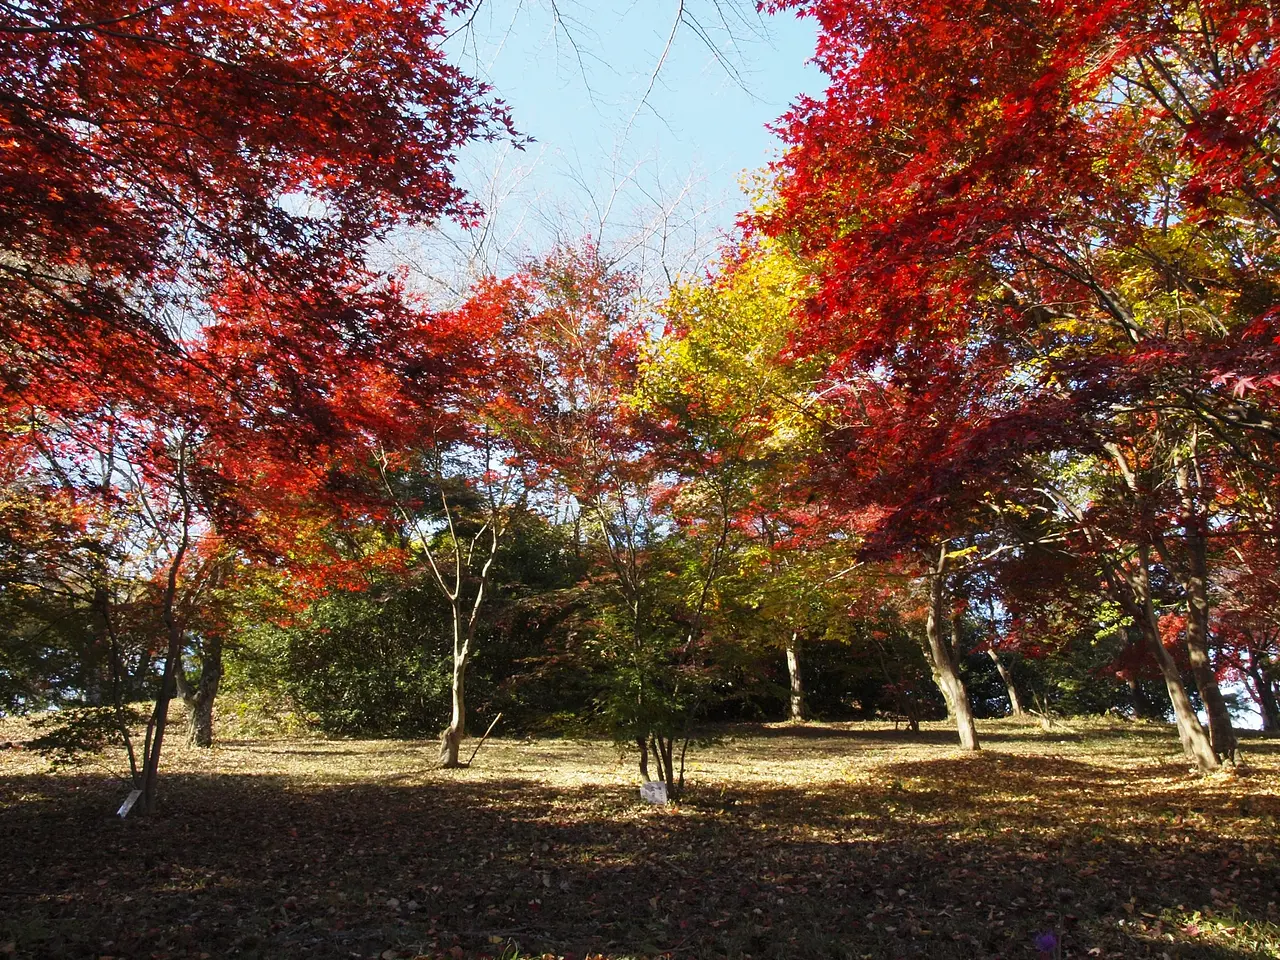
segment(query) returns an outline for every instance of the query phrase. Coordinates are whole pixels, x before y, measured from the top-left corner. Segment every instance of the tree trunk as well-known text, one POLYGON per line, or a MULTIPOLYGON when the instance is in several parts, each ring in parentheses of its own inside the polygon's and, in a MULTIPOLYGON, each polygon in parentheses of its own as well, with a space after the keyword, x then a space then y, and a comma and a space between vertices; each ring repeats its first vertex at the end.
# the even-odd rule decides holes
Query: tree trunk
POLYGON ((962 614, 957 609, 953 608, 950 619, 951 650, 954 662, 958 664, 964 659, 964 653, 962 646, 963 633, 962 614))
POLYGON ((798 632, 793 632, 791 639, 786 649, 786 655, 790 686, 790 718, 794 721, 801 722, 805 720, 804 694, 798 646, 798 632))
POLYGON ((1258 661, 1258 654, 1256 650, 1249 650, 1250 662, 1246 672, 1254 682, 1264 732, 1280 732, 1280 703, 1277 698, 1276 691, 1266 670, 1258 661))
POLYGON ((465 735, 465 682, 466 656, 454 656, 453 663, 453 672, 451 688, 452 711, 450 724, 442 733, 440 742, 439 765, 443 768, 455 768, 460 766, 459 753, 461 743, 465 735))
POLYGON ((1262 719, 1262 725, 1261 729, 1265 732, 1280 732, 1280 703, 1272 686, 1264 677, 1260 685, 1260 704, 1262 719))
POLYGON ((1165 648, 1160 638, 1158 629, 1152 625, 1145 625, 1143 630, 1150 650, 1160 666, 1173 708, 1180 739, 1186 756, 1193 761, 1203 773, 1217 768, 1219 764, 1208 735, 1201 724, 1189 699, 1173 658, 1165 648))
POLYGON ((668 798, 675 800, 678 792, 675 777, 673 750, 674 742, 673 738, 665 738, 659 737, 658 742, 663 761, 664 771, 664 778, 667 785, 668 798))
MULTIPOLYGON (((952 687, 945 678, 943 670, 939 665, 932 649, 926 646, 926 656, 934 683, 943 695, 946 711, 946 719, 950 722, 959 722, 955 697, 952 687)), ((936 629, 941 630, 941 607, 935 618, 936 629)), ((950 648, 954 655, 954 623, 950 648)), ((930 614, 934 615, 931 608, 930 614)))
POLYGON ((994 648, 988 648, 988 654, 995 665, 998 673, 1006 688, 1011 707, 1011 716, 1019 717, 1025 716, 1026 712, 1021 703, 1017 689, 1011 674, 1001 661, 994 648))
POLYGON ((158 771, 169 706, 176 684, 176 674, 181 668, 183 632, 176 614, 176 608, 179 574, 190 543, 192 507, 187 494, 185 475, 185 452, 184 448, 177 475, 178 489, 183 505, 181 521, 181 539, 169 564, 162 609, 167 638, 167 646, 163 676, 144 746, 141 794, 141 809, 144 814, 154 814, 158 782, 158 771))
POLYGON ((928 660, 933 681, 943 695, 946 712, 946 719, 950 722, 957 722, 958 716, 954 696, 939 667, 935 662, 931 649, 926 645, 925 651, 928 660))
MULTIPOLYGON (((1205 622, 1194 613, 1188 620, 1186 635, 1186 643, 1193 676, 1205 707, 1209 725, 1209 734, 1212 748, 1219 761, 1235 763, 1238 743, 1226 704, 1210 661, 1209 650, 1205 638, 1205 622)), ((1195 601, 1189 597, 1190 602, 1194 607, 1195 601)))
POLYGON ((1156 720, 1163 721, 1164 717, 1147 696, 1136 675, 1131 675, 1127 680, 1135 718, 1147 720, 1156 720))
POLYGON ((1177 478, 1181 497, 1180 519, 1186 542, 1188 564, 1183 585, 1187 595, 1189 615, 1186 632, 1186 642, 1192 672, 1207 713, 1212 748, 1219 761, 1235 762, 1238 744, 1227 707, 1211 663, 1208 644, 1210 611, 1208 593, 1207 531, 1196 505, 1191 488, 1189 466, 1184 462, 1178 466, 1177 478))
POLYGON ((180 558, 174 565, 166 595, 164 614, 168 638, 164 670, 157 699, 149 726, 144 752, 142 782, 141 811, 146 814, 154 813, 158 782, 158 770, 170 702, 175 689, 176 679, 175 675, 180 666, 182 632, 174 616, 173 603, 177 567, 180 563, 180 558))
POLYGON ((112 616, 110 594, 104 589, 100 588, 95 591, 93 602, 100 618, 108 648, 112 704, 116 712, 117 729, 125 748, 130 770, 130 781, 136 789, 141 786, 141 778, 132 736, 129 727, 129 717, 125 707, 125 694, 120 681, 125 668, 121 662, 119 643, 112 616))
POLYGON ((1126 578, 1132 591, 1123 603, 1137 622, 1150 651, 1160 667, 1173 708, 1179 736, 1186 756, 1195 763, 1201 772, 1216 769, 1219 765, 1210 741, 1189 700, 1175 661, 1162 642, 1151 598, 1149 575, 1149 548, 1141 547, 1138 553, 1139 564, 1136 573, 1126 578))
POLYGON ((930 579, 930 598, 926 622, 927 650, 935 678, 944 696, 953 708, 961 745, 964 750, 977 751, 979 747, 974 721, 965 684, 959 674, 951 646, 943 635, 942 626, 944 611, 944 581, 946 566, 946 549, 944 545, 933 575, 930 579))
POLYGON ((171 640, 158 696, 149 725, 145 744, 142 782, 141 813, 150 814, 154 812, 158 781, 158 768, 173 683, 173 665, 178 655, 171 640))
POLYGON ((1262 730, 1266 732, 1280 732, 1280 702, 1275 689, 1270 683, 1264 683, 1262 695, 1262 730))
POLYGON ((184 699, 189 708, 189 742, 197 747, 210 748, 213 742, 213 707, 223 673, 222 653, 223 641, 221 635, 213 634, 205 637, 201 651, 201 670, 199 682, 188 698, 185 694, 184 699))
MULTIPOLYGON (((648 738, 647 746, 644 738, 636 738, 641 751, 641 771, 645 781, 649 780, 648 760, 650 755, 658 762, 658 780, 666 784, 668 800, 678 800, 683 788, 684 776, 684 754, 682 750, 680 770, 677 775, 674 750, 675 738, 651 734, 648 738)), ((687 750, 687 740, 684 746, 687 750)))

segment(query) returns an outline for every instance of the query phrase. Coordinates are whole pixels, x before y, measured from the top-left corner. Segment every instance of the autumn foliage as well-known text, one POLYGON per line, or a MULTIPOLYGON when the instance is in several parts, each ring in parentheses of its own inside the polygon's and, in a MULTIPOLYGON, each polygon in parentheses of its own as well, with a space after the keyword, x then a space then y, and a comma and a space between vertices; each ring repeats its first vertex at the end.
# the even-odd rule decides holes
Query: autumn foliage
MULTIPOLYGON (((804 307, 796 349, 834 355, 825 395, 842 403, 846 420, 830 448, 840 497, 884 512, 874 539, 895 550, 941 540, 987 565, 1045 544, 1087 565, 1143 631, 1157 660, 1164 655, 1152 577, 1168 575, 1191 610, 1190 657, 1215 730, 1230 727, 1207 661, 1211 529, 1244 538, 1266 535, 1233 511, 1232 493, 1243 478, 1267 487, 1274 455, 1275 309, 1272 238, 1277 227, 1274 142, 1267 132, 1274 115, 1276 71, 1270 15, 1256 4, 1043 4, 811 2, 790 4, 822 27, 816 60, 831 79, 824 99, 801 99, 779 126, 789 148, 779 167, 778 200, 753 221, 812 260, 820 286, 804 307)), ((1177 666, 1164 660, 1172 698, 1179 702, 1177 666)), ((1214 733, 1217 755, 1231 754, 1230 735, 1214 733)), ((1194 741, 1197 725, 1185 705, 1178 716, 1194 741)))
POLYGON ((625 256, 588 237, 479 279, 455 302, 430 302, 380 244, 448 217, 468 229, 484 217, 455 181, 455 165, 473 140, 521 140, 504 105, 446 56, 443 42, 476 5, 414 1, 21 3, 0 11, 0 606, 15 620, 3 687, 8 704, 103 708, 128 739, 127 701, 155 698, 136 776, 150 805, 169 698, 199 703, 206 742, 226 647, 231 681, 276 702, 357 701, 373 686, 415 735, 443 720, 404 686, 439 682, 448 704, 440 761, 457 768, 470 714, 592 727, 635 749, 642 774, 681 787, 683 756, 703 722, 787 712, 921 720, 948 715, 963 746, 979 747, 976 720, 1005 710, 1173 716, 1186 754, 1202 771, 1238 759, 1233 686, 1277 725, 1276 484, 1280 374, 1276 231, 1280 231, 1275 17, 1251 1, 774 0, 774 13, 796 12, 817 25, 822 96, 800 97, 775 127, 785 147, 754 185, 740 227, 701 274, 667 278, 652 298, 625 256))

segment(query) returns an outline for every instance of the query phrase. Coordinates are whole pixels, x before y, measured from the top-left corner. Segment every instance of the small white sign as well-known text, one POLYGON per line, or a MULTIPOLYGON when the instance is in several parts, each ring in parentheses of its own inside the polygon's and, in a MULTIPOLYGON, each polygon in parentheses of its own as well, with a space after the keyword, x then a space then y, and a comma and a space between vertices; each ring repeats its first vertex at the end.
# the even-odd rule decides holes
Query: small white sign
POLYGON ((659 804, 666 804, 668 800, 666 783, 662 781, 647 781, 640 787, 640 795, 643 800, 650 803, 659 804))
POLYGON ((119 817, 124 818, 127 816, 141 795, 142 791, 134 788, 128 795, 122 803, 117 813, 119 817))

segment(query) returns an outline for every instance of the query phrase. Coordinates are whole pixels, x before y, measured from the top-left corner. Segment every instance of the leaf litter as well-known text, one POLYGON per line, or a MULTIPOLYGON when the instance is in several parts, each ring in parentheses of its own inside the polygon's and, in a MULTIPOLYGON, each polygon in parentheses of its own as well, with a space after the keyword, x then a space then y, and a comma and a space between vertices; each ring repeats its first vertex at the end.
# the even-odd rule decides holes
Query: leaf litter
POLYGON ((238 740, 202 752, 182 745, 168 756, 159 818, 121 820, 112 815, 125 788, 107 773, 111 760, 51 774, 32 753, 6 752, 0 773, 0 956, 115 958, 589 958, 1138 957, 1231 958, 1280 955, 1280 741, 1246 740, 1247 773, 1196 778, 1178 756, 1176 738, 1160 726, 1114 722, 1084 725, 1067 740, 1008 719, 983 723, 984 752, 962 756, 941 723, 916 736, 877 724, 758 725, 727 728, 719 744, 693 755, 685 800, 662 808, 640 803, 631 761, 606 742, 491 740, 476 767, 453 772, 433 769, 434 743, 398 741, 238 740))

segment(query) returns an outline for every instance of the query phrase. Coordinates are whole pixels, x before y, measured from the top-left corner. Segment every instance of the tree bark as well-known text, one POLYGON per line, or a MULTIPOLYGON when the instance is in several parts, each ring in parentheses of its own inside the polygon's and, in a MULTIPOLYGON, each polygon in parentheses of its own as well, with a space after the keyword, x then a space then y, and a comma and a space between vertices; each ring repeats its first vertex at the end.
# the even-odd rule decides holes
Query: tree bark
POLYGON ((794 721, 801 722, 805 720, 804 690, 799 657, 799 649, 798 632, 794 632, 786 648, 786 655, 790 686, 790 718, 794 721))
POLYGON ((180 671, 176 676, 184 682, 178 687, 189 710, 189 742, 197 747, 210 748, 213 742, 213 709, 223 672, 222 652, 224 643, 220 635, 212 634, 205 637, 201 649, 201 671, 199 680, 194 690, 188 686, 184 692, 181 688, 186 685, 180 671))
POLYGON ((934 661, 932 652, 926 644, 926 653, 933 681, 943 695, 947 721, 956 722, 958 716, 954 696, 949 684, 945 681, 942 671, 934 661))
MULTIPOLYGON (((1165 648, 1162 641, 1152 599, 1149 573, 1152 547, 1160 544, 1149 541, 1137 545, 1136 555, 1137 565, 1133 571, 1126 569, 1122 562, 1106 561, 1105 572, 1114 597, 1132 618, 1142 633, 1147 646, 1159 665, 1173 709, 1179 735, 1185 754, 1203 772, 1217 768, 1219 764, 1208 735, 1191 705, 1174 659, 1165 648)), ((1135 517, 1146 516, 1144 496, 1133 469, 1121 449, 1116 444, 1104 443, 1104 448, 1111 454, 1135 502, 1135 517)))
POLYGON ((658 737, 657 742, 662 756, 664 771, 664 778, 667 785, 668 796, 671 800, 677 798, 677 786, 675 780, 675 774, 673 758, 673 750, 674 742, 673 738, 658 737))
POLYGON ((1175 661, 1162 642, 1151 596, 1149 576, 1149 547, 1139 547, 1137 570, 1125 577, 1130 591, 1118 590, 1121 601, 1136 622, 1161 670, 1171 702, 1180 739, 1185 755, 1195 763, 1201 772, 1213 770, 1219 765, 1211 743, 1189 700, 1175 661))
POLYGON ((167 645, 164 669, 157 699, 148 729, 143 756, 141 811, 145 814, 154 814, 158 782, 158 770, 170 702, 176 686, 176 673, 180 668, 183 635, 176 611, 179 574, 190 544, 192 506, 187 494, 185 475, 185 447, 180 455, 177 477, 178 490, 183 505, 181 519, 181 539, 170 562, 163 598, 163 619, 166 628, 167 645))
MULTIPOLYGON (((1238 742, 1227 707, 1210 660, 1208 645, 1206 641, 1207 607, 1204 617, 1194 612, 1188 619, 1186 634, 1186 643, 1193 676, 1205 707, 1209 725, 1209 734, 1212 748, 1219 761, 1235 763, 1238 746, 1238 742)), ((1189 594, 1189 604, 1194 608, 1198 601, 1189 594)))
POLYGON ((460 766, 459 753, 461 743, 465 735, 465 673, 467 662, 467 655, 454 655, 451 689, 451 698, 452 710, 450 723, 441 734, 439 765, 443 768, 455 768, 460 766))
MULTIPOLYGON (((384 486, 404 522, 406 530, 416 532, 432 576, 451 609, 453 647, 451 689, 451 722, 441 733, 438 761, 440 768, 461 767, 460 754, 461 741, 466 737, 465 673, 475 638, 478 620, 486 595, 488 581, 506 525, 503 514, 511 502, 506 498, 510 489, 504 480, 499 494, 490 489, 485 522, 468 547, 463 543, 455 526, 453 509, 448 500, 443 449, 434 449, 434 480, 439 494, 450 547, 445 549, 444 556, 452 553, 452 574, 447 579, 443 568, 444 558, 438 560, 435 545, 399 501, 387 473, 388 455, 384 452, 380 455, 379 466, 384 486), (471 570, 479 539, 487 530, 489 547, 482 557, 473 599, 467 604, 468 612, 464 612, 464 581, 471 570)), ((486 464, 492 465, 493 448, 485 443, 486 464)))
POLYGON ((1135 718, 1147 720, 1158 720, 1163 721, 1163 715, 1145 694, 1136 676, 1130 676, 1127 681, 1130 691, 1131 701, 1135 718))
POLYGON ((173 639, 171 632, 160 688, 148 729, 144 752, 142 783, 141 812, 148 814, 154 813, 158 781, 158 769, 170 701, 174 685, 174 665, 180 653, 180 642, 173 639))
POLYGON ((650 781, 649 764, 650 756, 657 761, 658 771, 658 780, 666 784, 668 799, 675 800, 679 798, 682 791, 684 780, 684 752, 687 748, 687 740, 685 740, 680 759, 680 768, 677 772, 674 749, 675 737, 665 737, 654 733, 645 738, 640 736, 636 741, 640 751, 640 769, 644 781, 650 781))
POLYGON ((1026 712, 1020 701, 1019 694, 1011 674, 1001 661, 996 651, 989 647, 987 651, 990 658, 995 665, 998 673, 1005 685, 1011 708, 1011 716, 1019 717, 1025 716, 1026 712))
POLYGON ((950 618, 951 649, 954 662, 958 664, 962 661, 965 654, 962 648, 963 631, 962 616, 958 610, 953 608, 950 618))
POLYGON ((1217 768, 1219 764, 1208 735, 1201 724, 1187 695, 1174 659, 1164 647, 1157 629, 1151 624, 1143 627, 1149 648, 1160 666, 1173 708, 1180 739, 1186 756, 1193 761, 1203 773, 1217 768))
POLYGON ((1277 697, 1274 685, 1265 667, 1259 661, 1258 650, 1249 649, 1249 664, 1246 671, 1254 683, 1264 732, 1280 732, 1280 701, 1277 697))
POLYGON ((1262 730, 1266 732, 1280 732, 1280 702, 1275 689, 1265 678, 1261 688, 1262 730))
POLYGON ((1192 491, 1189 467, 1185 462, 1178 465, 1177 477, 1180 494, 1180 518, 1186 544, 1187 562, 1183 583, 1186 592, 1189 614, 1186 632, 1186 643, 1192 672, 1207 713, 1212 748, 1219 761, 1235 762, 1238 743, 1227 707, 1211 663, 1208 644, 1210 611, 1208 595, 1207 531, 1192 491))
POLYGON ((943 634, 944 605, 946 564, 946 545, 940 549, 939 559, 930 579, 930 597, 926 622, 927 651, 936 681, 954 711, 960 742, 963 749, 973 751, 979 750, 977 734, 965 684, 958 671, 951 646, 943 634))

